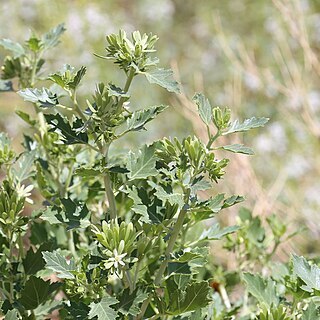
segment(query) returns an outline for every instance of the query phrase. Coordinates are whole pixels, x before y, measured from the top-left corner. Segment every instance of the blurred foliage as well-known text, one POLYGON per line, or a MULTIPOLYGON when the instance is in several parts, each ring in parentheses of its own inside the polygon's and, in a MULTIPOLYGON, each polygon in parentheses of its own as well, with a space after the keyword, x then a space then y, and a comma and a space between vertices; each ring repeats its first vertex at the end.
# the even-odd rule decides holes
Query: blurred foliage
MULTIPOLYGON (((0 2, 0 38, 9 38, 23 41, 32 31, 41 34, 59 23, 64 22, 68 32, 62 37, 63 45, 50 55, 44 70, 60 70, 65 60, 71 61, 77 68, 81 65, 91 66, 79 91, 83 104, 87 98, 86 94, 94 89, 96 79, 107 81, 112 78, 120 83, 125 80, 115 73, 115 67, 89 53, 105 55, 103 37, 121 28, 129 32, 139 29, 144 32, 157 34, 168 47, 159 47, 158 56, 164 65, 171 63, 183 85, 186 98, 190 99, 194 91, 204 91, 214 105, 230 106, 238 118, 250 117, 254 114, 271 118, 271 122, 264 131, 246 136, 246 143, 255 145, 255 149, 259 156, 248 161, 238 155, 236 163, 237 179, 232 178, 232 189, 246 196, 255 214, 268 215, 275 212, 286 220, 306 225, 311 231, 310 236, 301 249, 313 251, 320 234, 318 227, 320 200, 319 170, 320 166, 319 142, 320 132, 319 114, 320 110, 320 63, 318 59, 320 48, 320 2, 316 0, 230 1, 193 1, 163 0, 75 1, 12 0, 0 2)), ((144 101, 144 106, 152 105, 162 100, 172 105, 170 117, 161 116, 143 139, 150 141, 163 136, 170 130, 172 135, 183 136, 198 128, 197 121, 188 110, 186 100, 179 98, 171 102, 155 85, 145 96, 145 79, 134 86, 133 108, 141 106, 134 103, 144 101)), ((17 105, 21 110, 22 100, 13 94, 5 93, 0 96, 0 128, 14 137, 21 134, 22 124, 13 114, 12 106, 17 105)), ((7 52, 0 47, 0 61, 5 58, 7 52)), ((126 143, 136 143, 133 137, 126 143)))

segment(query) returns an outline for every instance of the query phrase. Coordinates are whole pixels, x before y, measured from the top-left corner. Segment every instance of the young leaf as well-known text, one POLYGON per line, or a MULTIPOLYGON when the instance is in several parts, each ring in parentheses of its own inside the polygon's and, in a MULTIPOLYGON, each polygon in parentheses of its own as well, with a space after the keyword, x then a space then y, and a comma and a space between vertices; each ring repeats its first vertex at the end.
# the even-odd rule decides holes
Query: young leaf
POLYGON ((4 319, 5 320, 18 320, 20 319, 18 315, 18 311, 15 309, 8 311, 5 316, 4 319))
POLYGON ((76 267, 74 261, 70 260, 68 265, 67 261, 59 252, 55 251, 51 252, 46 251, 42 253, 43 257, 46 262, 46 267, 51 270, 57 273, 59 278, 66 279, 73 279, 75 278, 72 272, 70 271, 75 271, 76 267))
POLYGON ((25 101, 29 101, 30 102, 35 103, 41 107, 46 108, 51 108, 55 106, 59 103, 57 95, 51 92, 49 89, 45 88, 39 89, 36 88, 32 89, 28 88, 23 90, 18 91, 18 93, 25 101))
POLYGON ((32 169, 33 169, 35 157, 36 157, 36 152, 37 151, 33 150, 28 152, 24 152, 19 158, 12 169, 15 178, 17 182, 21 182, 29 178, 33 173, 32 169))
POLYGON ((142 149, 135 154, 130 151, 128 155, 127 164, 127 169, 129 170, 128 177, 129 175, 129 180, 142 179, 146 178, 150 176, 154 176, 158 174, 158 173, 155 167, 156 161, 157 159, 155 155, 155 148, 152 144, 151 146, 144 145, 142 149))
POLYGON ((259 118, 253 117, 249 119, 246 119, 243 123, 239 123, 239 121, 237 120, 233 123, 231 125, 226 132, 223 133, 223 135, 225 135, 237 132, 242 132, 250 130, 254 128, 256 128, 264 126, 269 120, 268 118, 263 118, 265 117, 259 118))
POLYGON ((143 72, 147 79, 151 84, 157 84, 162 87, 168 90, 169 92, 180 93, 179 83, 173 78, 173 71, 170 69, 154 69, 154 70, 143 72))
POLYGON ((46 120, 49 124, 53 126, 53 128, 49 130, 52 131, 56 131, 56 130, 61 132, 64 141, 66 145, 77 144, 87 144, 88 142, 88 137, 86 133, 85 132, 81 132, 80 129, 84 127, 84 124, 81 119, 77 119, 74 123, 73 121, 72 128, 71 126, 68 121, 68 120, 63 118, 60 114, 48 114, 46 115, 45 116, 46 120))
POLYGON ((99 320, 113 320, 117 318, 117 313, 114 309, 110 308, 110 305, 113 305, 119 302, 116 298, 109 296, 102 298, 100 302, 96 303, 93 302, 89 304, 90 310, 88 318, 91 319, 95 317, 99 320))
POLYGON ((211 124, 212 118, 212 107, 208 99, 201 93, 196 93, 192 99, 197 104, 198 108, 198 112, 200 117, 204 123, 208 126, 211 124))
POLYGON ((145 125, 153 119, 159 114, 167 108, 167 106, 161 105, 159 106, 153 106, 146 109, 135 111, 127 120, 127 126, 126 131, 134 131, 143 130, 145 125))
POLYGON ((294 274, 300 278, 305 284, 300 288, 308 292, 313 292, 313 289, 320 291, 320 268, 316 265, 314 265, 314 264, 310 266, 308 262, 304 257, 300 257, 296 255, 293 255, 292 258, 293 266, 293 270, 294 274))
POLYGON ((200 236, 199 241, 202 240, 219 240, 226 235, 236 232, 241 227, 237 226, 231 226, 221 229, 220 230, 220 225, 217 223, 213 225, 208 229, 202 232, 202 233, 200 236))
POLYGON ((125 289, 122 294, 120 298, 119 304, 115 307, 121 313, 126 316, 130 315, 132 316, 136 316, 140 313, 140 309, 139 304, 140 304, 149 297, 147 293, 140 292, 136 289, 131 295, 129 289, 125 289))
POLYGON ((304 311, 302 315, 301 320, 312 320, 317 319, 319 318, 319 314, 318 309, 316 305, 313 301, 311 301, 308 306, 308 308, 304 311))
POLYGON ((274 282, 270 279, 266 280, 266 281, 258 275, 254 275, 249 273, 244 273, 243 278, 246 283, 248 291, 261 303, 265 303, 269 308, 272 305, 276 306, 279 302, 279 299, 276 292, 276 288, 274 282))
POLYGON ((13 91, 13 86, 12 81, 5 80, 1 80, 0 78, 0 92, 6 92, 13 91))
POLYGON ((52 29, 47 33, 43 35, 41 39, 42 45, 43 45, 45 50, 54 47, 59 43, 59 39, 60 37, 66 29, 65 30, 64 24, 59 24, 59 25, 52 29))
POLYGON ((173 293, 169 294, 169 298, 170 304, 168 307, 167 313, 171 315, 179 315, 183 313, 193 311, 205 307, 209 302, 208 296, 210 289, 206 281, 199 282, 193 283, 187 286, 185 291, 175 290, 173 293))
POLYGON ((7 39, 1 39, 0 41, 0 45, 4 47, 6 49, 12 52, 13 56, 13 58, 17 58, 25 54, 25 51, 22 45, 18 43, 11 41, 13 40, 7 39))
POLYGON ((21 293, 21 297, 19 301, 24 307, 25 309, 30 310, 34 309, 39 305, 46 300, 49 293, 50 281, 45 281, 32 275, 31 275, 27 282, 26 283, 24 288, 21 293))
POLYGON ((252 149, 241 144, 231 144, 233 145, 228 145, 220 147, 219 149, 221 149, 235 153, 240 153, 248 155, 254 155, 254 151, 252 149))

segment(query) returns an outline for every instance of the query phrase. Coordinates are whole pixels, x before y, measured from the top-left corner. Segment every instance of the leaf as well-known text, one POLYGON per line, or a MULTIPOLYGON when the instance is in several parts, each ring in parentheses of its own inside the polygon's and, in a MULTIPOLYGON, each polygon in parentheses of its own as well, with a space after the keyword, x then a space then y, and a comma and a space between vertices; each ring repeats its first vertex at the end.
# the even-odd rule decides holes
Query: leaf
POLYGON ((185 291, 175 290, 173 294, 169 292, 169 299, 170 303, 168 307, 167 314, 174 315, 179 315, 183 313, 193 311, 204 307, 211 301, 207 298, 210 291, 210 287, 208 286, 208 282, 203 281, 194 283, 187 286, 185 291))
POLYGON ((134 186, 132 186, 132 189, 127 188, 126 192, 128 196, 128 197, 132 199, 134 203, 131 209, 133 212, 141 216, 140 220, 145 223, 151 223, 151 221, 149 217, 148 207, 142 203, 142 201, 138 194, 137 188, 134 186))
POLYGON ((208 99, 201 93, 196 93, 192 99, 197 104, 198 108, 198 112, 200 117, 204 123, 208 126, 209 126, 212 120, 212 107, 208 99))
POLYGON ((224 200, 224 202, 222 208, 224 209, 232 206, 242 202, 245 200, 244 197, 238 195, 234 195, 232 196, 231 196, 224 200))
POLYGON ((231 144, 233 145, 228 145, 220 147, 219 149, 221 149, 235 153, 240 153, 248 155, 254 155, 254 151, 252 149, 241 144, 231 144))
POLYGON ((221 229, 220 230, 220 226, 217 222, 216 224, 214 224, 208 229, 202 232, 202 233, 199 238, 199 242, 201 240, 219 240, 226 235, 233 233, 240 229, 240 227, 238 226, 231 226, 221 229))
POLYGON ((271 307, 271 305, 275 305, 274 306, 278 305, 279 301, 276 291, 275 283, 270 279, 266 280, 266 281, 258 275, 254 275, 250 273, 244 273, 243 275, 243 279, 246 283, 248 291, 261 303, 265 303, 268 307, 271 307))
POLYGON ((36 124, 36 121, 31 119, 29 114, 26 113, 20 110, 15 111, 15 113, 23 120, 30 125, 33 126, 36 124))
POLYGON ((312 301, 311 301, 308 306, 308 308, 304 311, 302 315, 301 320, 312 320, 317 319, 319 318, 319 314, 318 309, 314 302, 312 301))
POLYGON ((152 144, 151 146, 144 145, 142 149, 135 154, 130 151, 128 155, 127 164, 127 168, 129 171, 128 176, 130 180, 140 179, 144 179, 150 176, 154 176, 158 174, 158 173, 155 167, 157 158, 155 155, 155 148, 152 144))
POLYGON ((73 121, 72 127, 69 123, 68 120, 64 118, 59 114, 48 114, 46 115, 45 116, 46 120, 49 124, 53 126, 53 128, 49 130, 52 131, 60 131, 63 139, 64 143, 68 145, 80 143, 78 144, 87 144, 88 142, 88 137, 86 133, 84 132, 78 131, 85 126, 81 119, 77 119, 74 123, 73 121))
POLYGON ((30 310, 34 309, 39 305, 46 300, 49 294, 50 280, 46 281, 43 280, 32 275, 27 281, 24 288, 21 293, 20 303, 26 308, 24 309, 30 310))
POLYGON ((149 297, 147 293, 140 292, 136 289, 131 295, 129 288, 124 290, 120 298, 119 304, 115 308, 124 315, 126 316, 130 315, 132 316, 136 316, 140 313, 140 309, 139 304, 140 304, 149 297))
POLYGON ((59 24, 59 25, 52 29, 47 33, 42 36, 41 41, 44 47, 44 49, 49 49, 56 46, 59 42, 59 39, 60 37, 66 29, 65 30, 64 24, 59 24))
POLYGON ((18 314, 19 315, 17 310, 15 309, 12 310, 8 311, 5 316, 4 319, 5 320, 19 320, 18 314))
POLYGON ((73 279, 75 278, 72 272, 72 271, 76 271, 75 261, 71 260, 70 260, 68 265, 67 261, 59 252, 55 251, 52 252, 46 251, 42 253, 44 259, 46 263, 46 267, 51 270, 57 273, 58 277, 64 279, 73 279))
POLYGON ((1 80, 0 78, 0 92, 5 92, 14 91, 13 88, 13 86, 12 81, 6 80, 1 80))
POLYGON ((320 269, 316 264, 310 265, 308 262, 304 257, 300 257, 296 255, 292 255, 293 269, 293 273, 301 279, 305 284, 306 285, 301 286, 301 289, 308 292, 313 292, 313 289, 320 291, 320 269))
POLYGON ((90 310, 88 317, 90 319, 94 318, 96 315, 98 320, 112 320, 116 319, 117 315, 117 312, 111 308, 110 309, 110 305, 113 305, 119 302, 116 298, 108 296, 103 298, 102 298, 100 302, 96 303, 93 302, 89 304, 90 310))
POLYGON ((167 108, 167 106, 161 105, 159 106, 153 106, 146 109, 140 110, 133 112, 131 116, 127 120, 127 127, 126 131, 134 131, 143 130, 145 125, 153 119, 159 114, 167 108))
POLYGON ((246 119, 243 123, 239 123, 239 121, 237 120, 233 123, 231 125, 226 132, 225 132, 221 135, 225 135, 237 132, 242 132, 250 130, 254 128, 256 128, 264 126, 269 120, 269 118, 263 118, 265 117, 259 118, 253 117, 249 119, 246 119))
POLYGON ((39 271, 43 269, 45 266, 45 260, 43 259, 42 252, 46 250, 50 250, 52 246, 52 244, 46 243, 42 245, 41 245, 37 251, 35 253, 32 248, 31 246, 22 262, 24 269, 25 273, 29 275, 35 274, 39 271))
POLYGON ((58 100, 57 94, 52 93, 49 89, 45 88, 40 89, 36 88, 32 89, 28 88, 18 91, 18 93, 25 101, 29 101, 30 102, 35 103, 41 107, 46 108, 51 108, 55 106, 59 103, 58 100))
POLYGON ((33 170, 34 161, 36 156, 36 152, 37 151, 33 150, 31 151, 22 153, 21 155, 14 165, 13 169, 12 167, 13 174, 17 182, 21 182, 27 179, 32 176, 33 173, 32 168, 33 170))
POLYGON ((17 58, 25 54, 25 51, 22 45, 9 39, 1 39, 0 41, 0 45, 4 47, 6 49, 12 52, 13 56, 13 58, 17 58))
POLYGON ((71 89, 76 89, 80 83, 85 74, 87 69, 85 68, 87 67, 82 66, 77 72, 73 80, 73 81, 68 84, 71 89))
POLYGON ((147 79, 151 84, 157 84, 162 87, 168 90, 169 92, 180 93, 179 83, 173 78, 173 71, 170 69, 156 69, 147 72, 143 72, 147 79))

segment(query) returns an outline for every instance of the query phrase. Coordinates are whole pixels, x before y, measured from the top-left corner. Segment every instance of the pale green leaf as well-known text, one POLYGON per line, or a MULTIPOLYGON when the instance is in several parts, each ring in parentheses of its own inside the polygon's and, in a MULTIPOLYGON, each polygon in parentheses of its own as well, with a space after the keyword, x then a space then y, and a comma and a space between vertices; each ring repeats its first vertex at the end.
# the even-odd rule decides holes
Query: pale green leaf
POLYGON ((253 295, 260 303, 264 303, 269 307, 272 305, 276 306, 279 302, 279 299, 276 292, 276 288, 275 284, 271 279, 265 280, 258 275, 254 275, 250 273, 244 273, 243 278, 246 283, 249 293, 253 295))
POLYGON ((203 231, 199 238, 199 240, 219 240, 226 235, 236 232, 241 227, 237 226, 231 226, 221 229, 219 224, 217 223, 215 224, 214 224, 209 228, 207 230, 203 231))
POLYGON ((300 257, 296 255, 292 255, 293 269, 293 273, 301 279, 305 284, 301 288, 304 290, 308 292, 312 292, 313 290, 314 289, 320 291, 320 269, 316 264, 310 265, 308 262, 304 257, 300 257))
POLYGON ((46 251, 42 253, 43 257, 46 262, 46 267, 51 270, 57 273, 58 277, 60 278, 69 279, 73 279, 75 278, 72 272, 76 270, 76 268, 75 264, 73 260, 70 260, 68 264, 67 261, 61 254, 56 251, 50 252, 46 251))
POLYGON ((13 86, 12 81, 6 80, 1 80, 0 78, 0 92, 6 92, 13 91, 13 86))
POLYGON ((55 106, 59 103, 57 95, 51 92, 49 89, 45 88, 40 89, 36 88, 32 89, 28 88, 18 91, 18 93, 25 101, 29 101, 30 102, 35 103, 41 107, 45 108, 48 107, 50 108, 55 106))
POLYGON ((307 309, 305 310, 304 311, 302 315, 301 320, 312 320, 319 319, 320 314, 319 313, 317 307, 313 301, 312 300, 309 304, 307 309))
POLYGON ((235 153, 240 153, 248 155, 254 155, 254 151, 249 147, 247 147, 241 144, 231 144, 233 145, 228 145, 220 147, 219 149, 221 149, 235 153))
POLYGON ((148 177, 157 175, 158 173, 155 167, 157 158, 155 155, 155 146, 150 146, 144 145, 143 148, 136 153, 130 151, 128 155, 127 162, 127 168, 129 171, 128 175, 130 180, 143 179, 148 177))
POLYGON ((11 41, 13 40, 7 39, 1 39, 0 41, 0 45, 4 47, 6 49, 12 52, 14 58, 17 58, 25 54, 25 50, 21 44, 11 41))
POLYGON ((59 42, 59 40, 61 36, 66 29, 65 30, 64 24, 59 24, 59 25, 50 30, 50 31, 42 36, 41 41, 45 49, 49 49, 56 46, 59 42))
POLYGON ((114 309, 110 308, 110 305, 113 305, 119 302, 116 298, 108 296, 101 299, 101 301, 97 303, 92 302, 89 306, 90 307, 90 311, 88 317, 90 319, 97 317, 98 320, 112 320, 116 319, 117 315, 117 313, 114 309))
POLYGON ((19 158, 14 165, 12 169, 13 174, 17 182, 21 182, 29 178, 33 173, 33 169, 34 161, 36 156, 36 152, 37 151, 33 150, 28 152, 24 152, 19 158))
POLYGON ((198 107, 198 112, 200 117, 204 123, 208 126, 211 124, 212 118, 212 107, 208 99, 201 93, 196 93, 192 99, 194 100, 198 107))
POLYGON ((173 78, 173 71, 170 69, 155 69, 147 72, 143 72, 147 79, 151 84, 157 84, 162 87, 168 90, 169 92, 180 93, 179 83, 173 78))
POLYGON ((4 320, 19 320, 18 313, 19 312, 15 309, 11 310, 7 312, 5 318, 4 316, 4 320))
POLYGON ((264 126, 269 120, 268 118, 263 118, 265 117, 259 118, 253 117, 249 119, 247 119, 242 123, 241 123, 237 120, 233 122, 226 132, 223 133, 223 135, 225 135, 237 132, 242 132, 250 130, 256 128, 264 126))

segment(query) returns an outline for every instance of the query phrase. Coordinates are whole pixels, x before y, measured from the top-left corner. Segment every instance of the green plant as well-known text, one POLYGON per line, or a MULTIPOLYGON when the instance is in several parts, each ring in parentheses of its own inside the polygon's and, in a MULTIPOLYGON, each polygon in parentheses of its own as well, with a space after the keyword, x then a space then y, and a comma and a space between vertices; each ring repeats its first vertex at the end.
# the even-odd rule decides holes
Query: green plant
MULTIPOLYGON (((195 230, 203 227, 202 222, 214 217, 222 210, 243 201, 243 197, 236 195, 228 197, 216 191, 216 183, 223 178, 229 159, 217 159, 216 154, 219 150, 252 155, 253 151, 248 147, 238 144, 220 146, 217 141, 221 137, 263 126, 269 119, 254 117, 243 122, 231 121, 230 109, 211 106, 209 100, 201 93, 194 94, 193 100, 208 136, 205 142, 195 136, 179 139, 163 138, 136 150, 121 151, 122 141, 127 134, 146 130, 146 125, 166 109, 163 104, 141 109, 130 108, 131 82, 140 76, 178 95, 180 90, 171 70, 158 68, 158 59, 153 56, 157 36, 134 32, 129 39, 124 31, 107 37, 106 56, 97 56, 115 62, 124 73, 126 80, 123 87, 110 83, 97 83, 95 94, 84 103, 77 93, 87 67, 74 68, 67 64, 58 72, 45 76, 42 70, 44 53, 57 45, 64 28, 62 24, 40 38, 33 34, 23 45, 4 39, 0 43, 13 54, 5 58, 0 86, 1 91, 12 91, 17 86, 20 97, 33 104, 34 110, 16 112, 30 127, 24 138, 23 144, 25 151, 17 156, 4 133, 0 138, 0 164, 6 175, 1 186, 0 203, 0 215, 1 275, 0 279, 1 309, 7 319, 39 319, 58 312, 61 319, 158 319, 233 319, 242 306, 252 313, 243 314, 243 318, 286 319, 288 311, 306 318, 317 314, 315 299, 319 291, 317 280, 319 269, 316 265, 310 266, 305 259, 294 256, 290 267, 276 279, 264 280, 259 274, 243 273, 249 292, 259 303, 242 302, 222 307, 223 311, 219 313, 218 298, 210 284, 219 271, 204 272, 209 255, 207 242, 220 239, 238 230, 239 225, 221 229, 216 222, 196 236, 195 230), (28 217, 24 213, 34 185, 38 193, 37 208, 28 217), (201 199, 198 193, 203 190, 212 190, 213 197, 201 199), (286 294, 293 296, 292 301, 286 299, 286 294), (56 299, 58 292, 62 298, 56 299)), ((273 218, 268 219, 273 235, 271 250, 265 255, 264 232, 260 222, 242 210, 240 214, 240 230, 234 241, 229 237, 226 247, 239 253, 240 270, 253 272, 251 264, 263 256, 263 263, 269 262, 287 230, 273 218)), ((220 297, 225 298, 226 291, 219 287, 220 297)))

